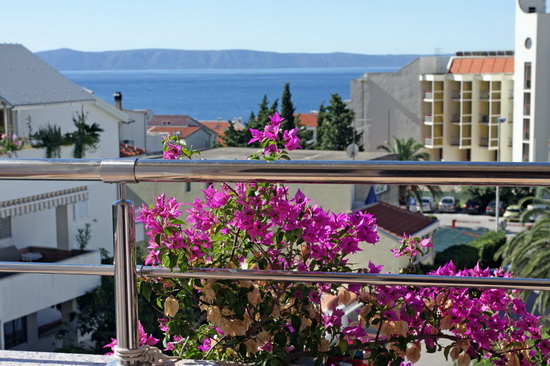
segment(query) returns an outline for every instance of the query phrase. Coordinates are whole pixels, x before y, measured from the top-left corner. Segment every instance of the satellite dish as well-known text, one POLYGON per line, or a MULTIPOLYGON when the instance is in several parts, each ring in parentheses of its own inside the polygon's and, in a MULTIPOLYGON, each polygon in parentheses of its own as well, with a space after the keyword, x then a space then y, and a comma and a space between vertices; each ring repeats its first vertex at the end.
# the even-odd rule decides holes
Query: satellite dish
POLYGON ((349 145, 348 145, 346 149, 346 154, 349 158, 353 158, 357 155, 359 151, 359 147, 357 144, 353 143, 349 145))

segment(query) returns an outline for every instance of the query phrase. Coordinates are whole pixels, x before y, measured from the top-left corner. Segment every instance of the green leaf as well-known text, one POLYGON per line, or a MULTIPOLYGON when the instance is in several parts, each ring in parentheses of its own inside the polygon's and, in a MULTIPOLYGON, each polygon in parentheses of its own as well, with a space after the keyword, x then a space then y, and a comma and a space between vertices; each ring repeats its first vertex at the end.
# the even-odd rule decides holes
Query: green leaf
POLYGON ((274 337, 275 343, 279 344, 281 347, 285 347, 287 343, 287 336, 282 332, 278 332, 274 337))
POLYGON ((149 301, 151 301, 152 286, 151 285, 149 282, 140 281, 140 292, 144 298, 148 300, 149 301))

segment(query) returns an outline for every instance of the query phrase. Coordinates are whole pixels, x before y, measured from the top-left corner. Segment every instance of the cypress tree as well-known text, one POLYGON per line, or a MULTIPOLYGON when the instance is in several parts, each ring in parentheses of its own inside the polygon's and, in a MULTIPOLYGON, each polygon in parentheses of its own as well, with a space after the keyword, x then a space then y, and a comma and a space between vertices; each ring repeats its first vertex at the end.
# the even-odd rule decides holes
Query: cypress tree
POLYGON ((321 111, 319 116, 321 131, 321 138, 318 137, 319 146, 318 149, 323 150, 336 150, 341 151, 346 149, 348 145, 354 142, 361 147, 362 133, 354 132, 354 128, 353 124, 354 118, 353 110, 349 110, 338 94, 333 94, 331 97, 330 105, 326 107, 321 116, 321 111))
POLYGON ((290 130, 296 128, 295 117, 294 118, 295 109, 291 99, 290 84, 285 82, 283 93, 281 99, 281 110, 280 115, 284 120, 281 125, 281 130, 290 130))

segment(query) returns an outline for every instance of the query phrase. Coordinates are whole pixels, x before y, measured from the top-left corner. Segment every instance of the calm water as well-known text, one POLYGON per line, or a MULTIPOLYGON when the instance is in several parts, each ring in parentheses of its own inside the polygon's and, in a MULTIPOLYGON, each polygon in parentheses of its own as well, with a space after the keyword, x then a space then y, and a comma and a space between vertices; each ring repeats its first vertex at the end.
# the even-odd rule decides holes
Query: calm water
POLYGON ((365 72, 382 72, 395 70, 390 68, 369 69, 283 69, 239 70, 150 70, 128 71, 67 71, 62 73, 74 82, 92 91, 107 102, 112 103, 114 92, 119 91, 123 93, 123 107, 130 109, 151 109, 156 114, 187 114, 200 120, 215 120, 219 118, 226 120, 241 116, 245 122, 252 111, 256 113, 263 96, 267 94, 270 104, 276 99, 280 99, 285 82, 289 82, 292 95, 292 99, 297 112, 305 113, 318 109, 322 102, 327 104, 332 93, 339 93, 343 99, 350 99, 350 80, 361 77, 365 72))

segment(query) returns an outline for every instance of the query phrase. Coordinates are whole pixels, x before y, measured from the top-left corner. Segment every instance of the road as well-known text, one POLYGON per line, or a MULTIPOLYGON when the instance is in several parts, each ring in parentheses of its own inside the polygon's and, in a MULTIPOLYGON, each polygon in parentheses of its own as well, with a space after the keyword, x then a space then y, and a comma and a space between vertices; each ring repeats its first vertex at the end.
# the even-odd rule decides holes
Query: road
MULTIPOLYGON (((472 229, 481 230, 485 229, 494 231, 496 228, 496 219, 494 216, 482 215, 470 215, 462 213, 436 213, 434 214, 440 222, 441 226, 453 227, 453 220, 455 223, 455 227, 464 227, 472 229)), ((526 229, 531 224, 524 224, 513 222, 506 222, 506 234, 508 238, 515 236, 518 233, 526 229)), ((498 222, 501 223, 505 221, 500 218, 498 222)))

